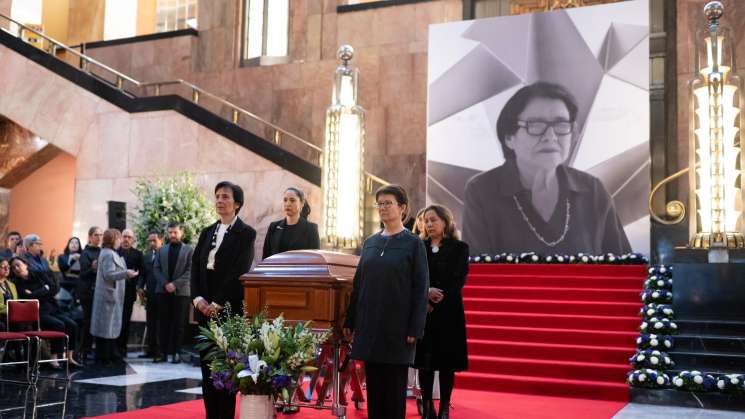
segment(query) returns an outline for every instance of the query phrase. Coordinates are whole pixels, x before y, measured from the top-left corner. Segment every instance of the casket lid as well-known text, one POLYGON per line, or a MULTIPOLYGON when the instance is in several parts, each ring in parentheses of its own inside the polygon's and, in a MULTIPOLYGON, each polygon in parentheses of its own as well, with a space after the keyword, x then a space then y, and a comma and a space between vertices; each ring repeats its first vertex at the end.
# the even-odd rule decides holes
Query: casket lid
POLYGON ((248 273, 242 276, 241 280, 266 280, 276 277, 285 279, 289 277, 299 280, 306 279, 316 281, 320 279, 337 280, 352 280, 355 272, 359 257, 354 255, 322 250, 295 250, 274 255, 260 262, 248 273))

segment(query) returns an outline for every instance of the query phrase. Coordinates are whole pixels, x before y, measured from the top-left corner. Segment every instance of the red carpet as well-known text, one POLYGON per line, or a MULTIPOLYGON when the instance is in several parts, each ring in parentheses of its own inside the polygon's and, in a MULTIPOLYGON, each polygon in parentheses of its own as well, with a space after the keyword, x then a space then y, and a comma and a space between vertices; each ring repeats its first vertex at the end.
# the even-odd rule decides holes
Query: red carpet
POLYGON ((638 312, 641 306, 639 296, 646 274, 646 266, 585 265, 473 264, 463 294, 466 313, 470 370, 456 375, 456 388, 606 400, 629 401, 625 376, 630 367, 627 359, 634 353, 639 323, 638 312))
MULTIPOLYGON (((608 419, 625 406, 624 402, 550 397, 495 392, 491 393, 456 389, 453 396, 453 410, 451 410, 451 419, 552 419, 576 418, 591 419, 608 419)), ((97 417, 108 419, 204 419, 204 414, 202 400, 197 400, 97 417)), ((315 410, 304 409, 297 415, 278 415, 277 418, 316 419, 328 419, 333 418, 328 410, 315 410)), ((357 411, 352 407, 347 407, 347 419, 367 419, 366 411, 357 411)), ((407 418, 418 418, 414 401, 408 401, 407 418)))

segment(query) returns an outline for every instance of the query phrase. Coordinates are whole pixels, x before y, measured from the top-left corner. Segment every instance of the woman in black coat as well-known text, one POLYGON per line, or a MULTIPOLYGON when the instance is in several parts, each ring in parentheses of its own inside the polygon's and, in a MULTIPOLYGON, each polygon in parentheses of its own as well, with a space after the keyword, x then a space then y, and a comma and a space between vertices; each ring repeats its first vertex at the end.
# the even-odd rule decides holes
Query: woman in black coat
POLYGON ((468 270, 468 261, 469 249, 467 244, 459 240, 451 211, 445 207, 438 205, 431 205, 424 210, 425 242, 427 253, 430 279, 428 315, 423 338, 417 343, 415 366, 418 370, 423 402, 422 419, 448 419, 451 394, 453 388, 455 372, 466 370, 468 366, 467 348, 464 309, 461 291, 465 283, 468 270), (435 371, 439 371, 440 393, 440 408, 439 413, 436 417, 432 394, 435 371))
POLYGON ((320 241, 317 224, 308 221, 307 217, 312 212, 303 192, 297 188, 290 187, 285 190, 283 201, 283 208, 285 215, 283 219, 270 223, 264 242, 262 260, 273 255, 291 250, 319 249, 320 241))
POLYGON ((367 381, 368 419, 401 419, 405 418, 408 368, 414 361, 416 339, 423 337, 427 303, 427 292, 429 285, 425 247, 421 240, 405 228, 402 222, 408 214, 408 198, 403 188, 397 185, 387 185, 376 191, 376 204, 380 218, 384 224, 384 229, 365 240, 353 281, 353 288, 344 325, 344 333, 347 339, 353 338, 351 358, 364 361, 367 381))

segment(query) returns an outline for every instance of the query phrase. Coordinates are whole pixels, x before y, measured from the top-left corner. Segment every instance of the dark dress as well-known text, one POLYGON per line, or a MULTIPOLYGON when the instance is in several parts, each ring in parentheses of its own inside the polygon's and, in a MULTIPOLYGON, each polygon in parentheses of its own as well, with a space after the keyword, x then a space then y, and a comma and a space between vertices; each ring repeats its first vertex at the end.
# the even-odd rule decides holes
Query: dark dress
POLYGON ((272 255, 291 250, 316 249, 320 249, 320 241, 317 224, 307 221, 304 217, 300 217, 299 222, 293 225, 288 225, 285 218, 271 223, 268 228, 263 247, 262 259, 265 259, 272 255))
POLYGON ((430 286, 443 290, 444 298, 437 304, 433 304, 433 310, 428 315, 423 338, 417 342, 415 367, 419 369, 438 371, 442 370, 461 371, 468 369, 465 316, 461 291, 465 283, 468 272, 468 264, 469 248, 467 244, 455 239, 446 239, 441 242, 438 253, 432 253, 431 243, 429 239, 425 241, 427 252, 430 280, 430 286))
POLYGON ((598 179, 587 173, 562 165, 557 168, 559 187, 559 197, 555 210, 547 223, 532 206, 530 191, 523 187, 519 179, 519 172, 515 162, 509 160, 501 166, 479 174, 470 179, 466 185, 463 221, 463 240, 469 242, 472 254, 533 251, 540 254, 575 253, 603 254, 609 252, 620 254, 631 252, 631 248, 610 196, 598 179), (523 211, 522 215, 515 200, 516 198, 523 211), (540 240, 536 234, 541 234, 546 243, 540 240), (568 228, 562 237, 568 221, 568 228), (535 233, 529 226, 535 227, 535 233))

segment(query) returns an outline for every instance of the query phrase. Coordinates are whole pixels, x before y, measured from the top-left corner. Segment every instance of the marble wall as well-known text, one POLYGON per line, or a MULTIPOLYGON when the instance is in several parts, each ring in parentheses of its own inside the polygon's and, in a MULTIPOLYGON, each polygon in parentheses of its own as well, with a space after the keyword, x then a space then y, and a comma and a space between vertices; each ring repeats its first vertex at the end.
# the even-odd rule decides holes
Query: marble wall
POLYGON ((197 183, 211 197, 213 185, 222 180, 231 180, 244 187, 247 202, 241 213, 242 218, 258 230, 257 251, 259 255, 267 226, 272 221, 281 218, 282 189, 293 185, 304 190, 312 207, 316 209, 309 218, 317 223, 320 216, 320 189, 315 186, 173 111, 131 114, 118 108, 0 45, 0 105, 0 113, 72 155, 76 157, 74 221, 70 233, 84 238, 89 225, 107 225, 107 200, 124 201, 130 209, 136 207, 136 198, 132 192, 134 184, 143 177, 164 176, 187 170, 194 174, 197 183))
POLYGON ((240 66, 240 11, 241 0, 216 0, 199 4, 199 37, 178 38, 93 49, 90 53, 104 62, 145 81, 184 78, 319 146, 323 145, 325 113, 331 99, 332 75, 337 64, 336 51, 341 44, 351 44, 356 51, 352 64, 360 68, 359 103, 367 110, 366 167, 368 171, 389 181, 403 184, 411 191, 413 207, 424 206, 425 190, 427 37, 429 24, 462 20, 462 0, 440 0, 337 14, 337 4, 346 4, 346 0, 308 0, 291 2, 289 63, 267 66, 240 66), (187 42, 181 38, 191 38, 191 54, 185 52, 187 42), (169 53, 172 46, 177 53, 169 53))

